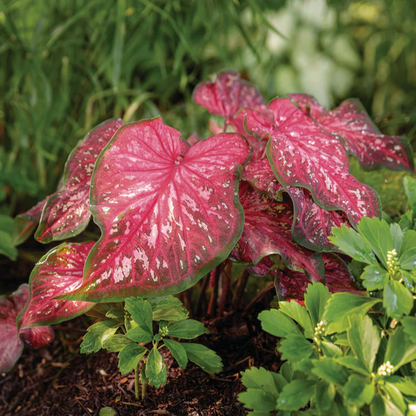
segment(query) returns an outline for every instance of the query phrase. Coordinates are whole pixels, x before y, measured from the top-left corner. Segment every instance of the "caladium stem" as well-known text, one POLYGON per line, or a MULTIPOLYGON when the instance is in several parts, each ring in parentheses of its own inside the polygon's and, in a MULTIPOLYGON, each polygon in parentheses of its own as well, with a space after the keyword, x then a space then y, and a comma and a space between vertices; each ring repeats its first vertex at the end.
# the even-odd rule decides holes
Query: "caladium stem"
MULTIPOLYGON (((135 396, 136 400, 139 400, 139 371, 138 366, 135 370, 135 396)), ((142 379, 143 381, 143 378, 142 379)), ((142 398, 143 400, 143 397, 142 398)))
MULTIPOLYGON (((142 391, 141 397, 142 401, 144 400, 146 393, 147 386, 148 380, 145 373, 145 364, 144 361, 142 367, 141 371, 141 375, 142 391)), ((136 372, 136 386, 138 390, 138 369, 136 372)), ((138 393, 137 391, 136 397, 138 400, 138 393)))

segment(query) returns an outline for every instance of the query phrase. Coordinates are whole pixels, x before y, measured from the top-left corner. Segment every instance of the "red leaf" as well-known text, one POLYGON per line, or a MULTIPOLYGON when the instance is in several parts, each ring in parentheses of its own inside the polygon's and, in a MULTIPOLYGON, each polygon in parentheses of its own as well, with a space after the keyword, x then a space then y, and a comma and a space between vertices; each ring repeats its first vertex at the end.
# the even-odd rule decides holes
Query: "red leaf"
POLYGON ((267 111, 267 105, 256 87, 240 79, 240 74, 234 70, 217 74, 214 82, 204 82, 199 84, 196 88, 194 92, 193 98, 196 103, 208 109, 210 113, 226 117, 226 124, 233 124, 233 117, 236 112, 242 108, 247 107, 260 111, 267 111))
POLYGON ((46 198, 45 200, 41 201, 36 205, 29 210, 22 214, 17 215, 14 222, 13 238, 13 242, 16 246, 21 244, 27 240, 32 233, 36 228, 41 218, 41 215, 46 202, 46 198))
POLYGON ((314 201, 308 189, 289 186, 283 187, 277 180, 267 159, 263 159, 254 162, 250 162, 246 165, 242 174, 242 179, 248 181, 258 192, 263 193, 278 201, 282 201, 282 192, 287 192, 290 196, 292 200, 295 213, 292 228, 292 236, 296 242, 309 249, 315 251, 338 251, 338 249, 329 242, 328 236, 332 235, 331 231, 333 227, 339 227, 343 224, 350 227, 349 222, 345 215, 342 211, 327 211, 317 205, 314 201))
POLYGON ((375 126, 362 105, 358 100, 353 99, 345 101, 338 107, 332 111, 328 111, 323 107, 312 97, 302 94, 293 94, 289 96, 306 112, 310 112, 311 116, 315 118, 317 124, 329 132, 343 137, 348 145, 349 150, 357 159, 362 166, 367 169, 373 169, 384 167, 395 170, 404 170, 414 173, 413 153, 408 138, 393 136, 387 136, 380 133, 379 129, 375 126))
POLYGON ((226 258, 241 234, 243 226, 242 210, 236 192, 238 177, 236 172, 249 156, 250 150, 244 139, 237 134, 221 134, 195 144, 184 155, 179 132, 163 124, 160 117, 122 127, 98 160, 92 183, 92 211, 96 222, 102 230, 103 235, 92 251, 87 261, 84 280, 81 287, 65 298, 100 302, 118 300, 131 296, 153 296, 183 291, 226 258))
POLYGON ((266 195, 261 195, 246 183, 242 183, 239 194, 245 217, 244 229, 240 239, 231 254, 232 258, 249 266, 257 265, 265 257, 274 254, 279 254, 288 268, 305 272, 312 278, 318 279, 323 272, 322 264, 319 255, 301 247, 292 240, 291 229, 293 218, 293 207, 289 202, 277 202, 266 195))
MULTIPOLYGON (((364 296, 365 292, 357 290, 355 286, 354 281, 346 265, 339 257, 329 254, 322 255, 325 269, 325 284, 332 293, 341 292, 349 292, 364 296)), ((288 300, 293 299, 299 301, 303 301, 304 295, 308 284, 311 283, 305 275, 305 274, 287 269, 279 272, 276 281, 276 287, 281 297, 288 300)), ((323 281, 320 278, 318 281, 323 281)))
POLYGON ((25 328, 38 325, 55 324, 71 319, 84 313, 95 305, 90 302, 80 302, 59 300, 55 298, 77 289, 82 283, 84 266, 88 255, 95 242, 87 242, 78 244, 64 243, 48 252, 36 265, 31 274, 29 283, 30 287, 30 294, 28 302, 19 317, 21 328, 25 328))
POLYGON ((96 160, 100 153, 123 122, 119 119, 106 121, 95 128, 80 142, 70 155, 67 161, 63 177, 62 185, 59 190, 47 198, 45 207, 43 211, 39 226, 35 234, 35 238, 42 243, 47 243, 57 240, 61 240, 75 236, 82 232, 88 224, 90 219, 89 203, 90 183, 96 160))
POLYGON ((54 337, 54 333, 53 329, 49 326, 38 326, 40 327, 29 328, 25 328, 20 330, 20 335, 24 342, 29 346, 33 348, 41 348, 46 346, 52 341, 54 337))
MULTIPOLYGON (((18 332, 16 320, 18 315, 25 305, 29 294, 29 286, 25 284, 18 287, 20 288, 8 297, 0 297, 0 373, 10 371, 13 367, 15 363, 19 358, 23 349, 23 345, 18 332)), ((34 347, 47 345, 45 343, 48 339, 51 340, 50 335, 53 331, 48 327, 44 327, 43 330, 34 332, 31 328, 20 334, 27 342, 31 342, 34 347)))
POLYGON ((313 120, 292 104, 289 99, 276 99, 270 103, 269 107, 274 113, 275 122, 271 123, 258 112, 248 109, 244 110, 246 127, 250 133, 254 133, 262 137, 269 134, 270 138, 267 148, 268 157, 274 172, 280 183, 284 185, 305 187, 310 190, 316 203, 327 209, 340 209, 346 213, 351 223, 356 224, 364 216, 380 216, 380 208, 379 197, 373 189, 361 183, 349 174, 348 156, 342 143, 337 137, 325 132, 316 125, 313 120))
POLYGON ((270 257, 271 256, 267 256, 262 259, 259 263, 253 266, 248 266, 247 268, 249 272, 251 275, 260 276, 265 276, 270 275, 271 271, 271 268, 276 265, 275 264, 270 257))

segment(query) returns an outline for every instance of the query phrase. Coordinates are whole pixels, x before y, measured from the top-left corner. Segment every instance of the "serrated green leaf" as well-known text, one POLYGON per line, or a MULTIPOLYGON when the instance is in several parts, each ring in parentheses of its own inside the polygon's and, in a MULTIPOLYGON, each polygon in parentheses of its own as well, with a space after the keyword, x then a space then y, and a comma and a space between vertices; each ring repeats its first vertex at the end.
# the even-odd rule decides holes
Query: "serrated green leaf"
POLYGON ((282 360, 286 360, 293 363, 309 357, 314 353, 315 349, 312 343, 306 340, 303 335, 295 334, 292 334, 281 340, 280 345, 278 349, 282 354, 282 360))
POLYGON ((116 416, 117 414, 117 413, 113 408, 109 407, 103 407, 105 408, 101 408, 99 412, 99 416, 116 416))
POLYGON ((386 352, 384 362, 388 361, 394 366, 396 370, 402 366, 416 359, 416 344, 413 344, 409 338, 405 333, 402 327, 398 327, 395 331, 389 338, 386 352))
POLYGON ((384 289, 383 296, 383 305, 386 310, 387 315, 398 320, 404 315, 408 315, 413 307, 413 297, 410 291, 403 285, 397 281, 393 280, 389 280, 384 289))
POLYGON ((288 317, 280 311, 276 309, 272 309, 267 311, 263 311, 258 315, 258 319, 261 321, 261 325, 263 330, 277 337, 284 337, 290 334, 297 333, 301 335, 302 334, 300 330, 294 322, 288 317))
POLYGON ((153 311, 153 321, 159 321, 163 320, 168 321, 178 321, 183 320, 188 318, 189 313, 182 303, 179 299, 173 296, 167 296, 165 297, 151 298, 147 300, 151 303, 153 311))
POLYGON ((331 408, 335 395, 336 391, 334 385, 323 380, 320 380, 316 385, 315 396, 316 406, 320 413, 323 413, 327 411, 331 408))
POLYGON ((366 297, 353 294, 340 292, 333 295, 328 302, 325 310, 324 319, 329 322, 328 331, 339 332, 345 331, 349 325, 349 317, 353 315, 357 315, 361 316, 365 315, 370 308, 381 301, 381 299, 366 297))
POLYGON ((358 229, 363 237, 364 237, 371 247, 373 251, 381 262, 387 269, 387 253, 394 249, 393 239, 390 232, 390 228, 386 221, 380 220, 376 217, 371 218, 367 217, 363 217, 358 224, 358 229))
POLYGON ((120 325, 120 323, 116 321, 110 320, 102 321, 92 325, 87 329, 88 333, 84 335, 83 340, 80 346, 80 352, 83 354, 88 354, 97 352, 103 347, 103 343, 107 338, 115 333, 120 325))
POLYGON ((385 413, 383 413, 387 416, 402 416, 405 414, 391 401, 384 397, 383 399, 385 407, 385 413))
POLYGON ((276 399, 273 395, 266 391, 262 389, 257 389, 251 388, 244 392, 240 393, 238 396, 238 400, 244 404, 245 409, 252 409, 256 411, 256 413, 259 412, 262 414, 270 415, 270 412, 276 410, 276 399))
POLYGON ((279 374, 273 373, 261 367, 260 368, 252 367, 242 373, 242 382, 244 386, 248 389, 262 389, 266 391, 274 396, 276 401, 279 393, 282 389, 287 383, 285 379, 279 374))
POLYGON ((159 351, 156 345, 155 345, 150 352, 146 364, 146 376, 149 380, 149 384, 154 387, 159 388, 163 385, 165 385, 167 381, 167 368, 162 356, 159 351))
POLYGON ((185 369, 188 363, 188 359, 187 354, 183 346, 179 342, 172 340, 168 339, 164 339, 164 343, 171 353, 174 359, 178 362, 179 366, 183 369, 185 369))
POLYGON ((377 264, 377 261, 371 247, 364 237, 351 228, 349 228, 342 224, 341 228, 332 227, 332 231, 333 235, 329 237, 330 242, 340 248, 343 252, 351 257, 356 260, 368 264, 377 264))
POLYGON ((416 394, 416 380, 414 380, 409 377, 404 377, 393 375, 388 378, 388 382, 396 387, 402 394, 411 396, 415 396, 416 394))
POLYGON ((205 371, 210 374, 216 374, 222 371, 223 365, 219 356, 212 350, 202 345, 194 343, 186 343, 182 344, 187 353, 188 359, 200 367, 205 371))
POLYGON ((330 299, 331 295, 327 287, 321 283, 317 282, 312 284, 308 284, 304 297, 305 305, 310 315, 314 327, 323 319, 324 311, 328 300, 330 299))
POLYGON ((114 334, 105 339, 103 343, 103 348, 111 352, 120 352, 125 346, 130 345, 135 343, 124 335, 122 334, 114 334))
POLYGON ((379 348, 380 340, 380 334, 376 327, 372 324, 372 320, 367 316, 362 317, 358 316, 352 316, 349 318, 350 322, 350 326, 347 330, 347 336, 352 350, 360 361, 362 362, 369 372, 373 371, 374 364, 377 352, 379 348))
POLYGON ((135 342, 142 343, 150 343, 153 339, 153 335, 150 333, 145 329, 140 326, 138 326, 131 329, 126 333, 126 337, 130 339, 135 342))
POLYGON ((119 307, 116 307, 111 309, 104 315, 108 318, 123 322, 124 322, 124 318, 125 316, 124 311, 123 309, 119 307))
POLYGON ((322 359, 313 361, 314 365, 314 370, 313 368, 312 373, 324 380, 330 383, 332 383, 338 386, 342 386, 348 381, 349 373, 347 369, 336 362, 334 358, 323 357, 322 359))
POLYGON ((118 366, 122 375, 123 375, 131 371, 136 369, 140 361, 144 356, 148 350, 148 349, 140 345, 134 343, 126 346, 119 352, 118 356, 119 362, 118 366))
POLYGON ((406 176, 403 181, 404 188, 408 201, 410 207, 413 211, 415 216, 416 214, 416 179, 410 176, 406 176))
POLYGON ((356 406, 360 408, 366 404, 370 404, 374 398, 375 390, 375 386, 367 382, 363 376, 354 374, 349 377, 347 382, 344 386, 342 390, 347 406, 356 406))
POLYGON ((366 367, 364 363, 357 358, 355 357, 349 356, 346 356, 342 357, 338 357, 334 360, 340 364, 345 367, 361 374, 365 376, 371 375, 371 373, 366 367))
POLYGON ((341 357, 343 354, 341 348, 330 342, 325 341, 321 341, 320 346, 321 349, 325 356, 330 357, 341 357))
POLYGON ((403 328, 404 331, 408 336, 413 343, 416 344, 416 317, 414 316, 405 316, 401 321, 403 328))
POLYGON ((189 339, 193 339, 201 335, 205 334, 209 332, 201 322, 191 319, 187 319, 185 320, 176 322, 169 327, 169 335, 176 338, 189 339))
POLYGON ((391 224, 390 225, 390 232, 392 236, 394 248, 398 254, 400 251, 404 234, 402 229, 399 224, 395 223, 391 224))
POLYGON ((314 327, 312 326, 312 322, 307 311, 305 307, 303 307, 296 301, 293 300, 289 302, 283 301, 279 302, 280 311, 291 318, 295 321, 302 326, 305 332, 305 337, 311 339, 314 337, 314 327))
POLYGON ((277 403, 277 408, 281 410, 294 411, 302 408, 306 406, 312 397, 315 391, 316 382, 308 380, 293 380, 288 384, 284 387, 278 398, 277 403))
POLYGON ((379 395, 376 394, 374 397, 372 402, 370 406, 370 412, 371 416, 384 416, 386 415, 385 408, 385 404, 383 398, 379 395))
POLYGON ((284 362, 280 368, 280 372, 287 382, 293 381, 292 380, 294 372, 294 365, 288 362, 284 362))
POLYGON ((143 331, 149 333, 153 338, 153 313, 151 304, 149 302, 139 298, 134 298, 132 297, 125 300, 125 307, 139 327, 143 329, 143 331))
POLYGON ((408 230, 413 228, 413 211, 410 210, 408 211, 400 217, 400 219, 398 223, 404 233, 405 232, 408 230))
POLYGON ((416 231, 412 230, 407 230, 403 237, 402 243, 399 254, 400 255, 399 262, 401 267, 406 270, 414 270, 416 266, 416 231))
POLYGON ((365 267, 364 272, 361 276, 363 281, 362 283, 365 288, 370 291, 375 290, 382 290, 387 283, 389 279, 389 273, 383 268, 377 265, 370 265, 365 267))
POLYGON ((407 406, 404 399, 402 394, 396 386, 386 381, 381 387, 387 394, 390 400, 402 413, 402 414, 406 414, 407 406))

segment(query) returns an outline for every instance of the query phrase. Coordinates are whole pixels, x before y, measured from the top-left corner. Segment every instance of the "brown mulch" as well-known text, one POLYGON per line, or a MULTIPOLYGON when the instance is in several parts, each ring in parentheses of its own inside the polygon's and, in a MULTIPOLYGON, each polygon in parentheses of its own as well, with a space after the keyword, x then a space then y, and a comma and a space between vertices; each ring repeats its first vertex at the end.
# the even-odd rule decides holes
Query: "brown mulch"
POLYGON ((260 331, 256 312, 249 316, 239 314, 204 322, 211 331, 211 335, 200 337, 198 341, 215 350, 222 358, 224 365, 224 371, 216 376, 211 376, 190 363, 185 371, 181 370, 168 352, 164 352, 164 357, 168 367, 168 384, 158 390, 149 386, 145 402, 137 401, 134 396, 134 373, 122 377, 118 371, 116 354, 103 351, 87 356, 79 354, 79 345, 82 339, 82 333, 70 328, 77 325, 85 328, 85 322, 78 319, 69 323, 67 328, 62 328, 56 332, 55 340, 47 348, 40 350, 30 350, 26 348, 17 365, 11 373, 0 376, 0 416, 21 415, 75 416, 80 415, 98 415, 101 408, 108 406, 113 408, 117 415, 182 415, 191 416, 244 415, 248 413, 237 399, 238 393, 243 390, 240 372, 252 366, 262 366, 271 370, 277 370, 280 361, 275 351, 276 339, 260 331))

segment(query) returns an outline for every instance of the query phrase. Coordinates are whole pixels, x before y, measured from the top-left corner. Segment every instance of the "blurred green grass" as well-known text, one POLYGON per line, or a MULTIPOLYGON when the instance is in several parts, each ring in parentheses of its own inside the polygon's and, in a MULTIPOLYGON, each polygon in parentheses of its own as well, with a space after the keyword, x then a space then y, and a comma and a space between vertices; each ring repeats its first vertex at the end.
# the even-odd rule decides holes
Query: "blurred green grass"
POLYGON ((358 96, 385 132, 405 134, 412 140, 416 134, 416 72, 416 48, 415 11, 411 0, 391 1, 387 0, 369 1, 331 2, 328 6, 324 0, 273 1, 239 0, 232 1, 210 0, 187 1, 173 0, 120 0, 116 1, 92 0, 3 0, 0 9, 0 213, 13 215, 26 209, 55 189, 67 156, 73 147, 95 124, 112 117, 122 117, 127 121, 162 115, 165 121, 182 132, 184 137, 194 132, 207 136, 208 113, 191 102, 193 88, 210 74, 223 69, 235 68, 257 84, 267 99, 289 92, 317 93, 326 104, 334 105, 348 96, 358 96))

